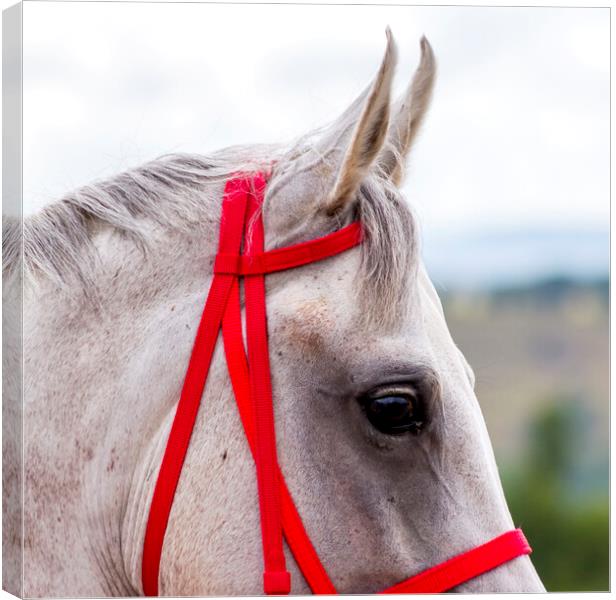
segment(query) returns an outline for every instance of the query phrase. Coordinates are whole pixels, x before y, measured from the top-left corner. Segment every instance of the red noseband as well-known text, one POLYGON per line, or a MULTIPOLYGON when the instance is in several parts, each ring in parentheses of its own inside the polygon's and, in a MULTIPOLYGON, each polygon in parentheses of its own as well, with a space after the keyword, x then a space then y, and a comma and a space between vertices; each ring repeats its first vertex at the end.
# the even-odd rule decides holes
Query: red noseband
MULTIPOLYGON (((214 266, 214 274, 196 336, 182 391, 156 482, 144 539, 142 570, 143 592, 151 597, 157 595, 161 553, 171 508, 203 393, 214 349, 221 329, 229 374, 246 436, 256 466, 262 535, 264 568, 263 589, 266 594, 289 594, 290 576, 287 570, 283 550, 283 535, 312 593, 332 595, 337 593, 306 532, 280 469, 277 457, 268 350, 264 274, 297 267, 332 257, 362 243, 361 225, 357 222, 324 237, 285 248, 264 252, 264 232, 260 209, 266 185, 266 175, 258 173, 228 180, 223 199, 218 253, 214 266), (243 343, 239 277, 244 277, 247 352, 243 343), (253 224, 249 235, 245 235, 248 224, 253 224)), ((531 550, 521 530, 516 529, 395 585, 381 593, 417 593, 446 591, 519 556, 529 554, 531 550)))

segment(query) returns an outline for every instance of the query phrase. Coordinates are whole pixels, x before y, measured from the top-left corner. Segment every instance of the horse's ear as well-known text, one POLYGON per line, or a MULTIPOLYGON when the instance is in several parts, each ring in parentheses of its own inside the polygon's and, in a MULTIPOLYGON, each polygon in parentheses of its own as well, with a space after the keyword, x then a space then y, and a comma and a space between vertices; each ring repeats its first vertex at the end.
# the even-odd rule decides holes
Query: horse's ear
POLYGON ((355 125, 351 141, 347 148, 332 191, 329 195, 324 208, 327 214, 331 216, 341 211, 354 196, 361 182, 376 159, 385 141, 389 122, 391 85, 397 58, 397 51, 390 29, 386 28, 387 46, 380 68, 372 85, 345 113, 341 119, 343 121, 353 117, 361 108, 361 113, 355 125))
POLYGON ((434 85, 436 70, 436 61, 431 47, 426 38, 422 37, 420 42, 421 50, 421 56, 420 63, 405 94, 396 104, 395 115, 392 120, 387 138, 388 142, 379 159, 379 163, 383 172, 398 186, 403 177, 406 158, 427 112, 430 102, 434 85))

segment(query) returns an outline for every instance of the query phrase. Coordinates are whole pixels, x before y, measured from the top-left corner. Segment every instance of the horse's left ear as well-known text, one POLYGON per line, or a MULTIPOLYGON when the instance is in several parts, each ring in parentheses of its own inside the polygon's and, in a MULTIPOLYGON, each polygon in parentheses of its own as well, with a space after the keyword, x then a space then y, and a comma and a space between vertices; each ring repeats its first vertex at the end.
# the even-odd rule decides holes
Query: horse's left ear
MULTIPOLYGON (((373 164, 382 148, 387 135, 389 122, 391 85, 397 59, 397 51, 390 29, 386 28, 387 48, 378 73, 365 100, 360 97, 357 102, 363 102, 361 114, 354 128, 351 142, 347 148, 333 189, 324 206, 325 212, 330 216, 338 213, 352 200, 359 186, 373 164)), ((353 112, 358 108, 355 103, 348 112, 353 112)))
POLYGON ((404 96, 396 104, 396 111, 389 128, 386 145, 379 158, 379 165, 384 173, 398 186, 403 177, 406 159, 414 140, 428 110, 433 90, 436 72, 436 61, 431 47, 426 38, 422 37, 420 42, 421 50, 421 56, 420 63, 404 96))

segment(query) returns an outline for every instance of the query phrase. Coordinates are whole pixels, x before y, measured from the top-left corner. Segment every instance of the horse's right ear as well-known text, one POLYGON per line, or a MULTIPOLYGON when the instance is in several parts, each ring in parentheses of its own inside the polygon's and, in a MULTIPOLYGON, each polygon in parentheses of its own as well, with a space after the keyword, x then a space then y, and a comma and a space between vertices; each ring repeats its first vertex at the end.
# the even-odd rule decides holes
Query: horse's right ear
POLYGON ((328 197, 324 207, 326 214, 330 216, 338 213, 354 198, 359 186, 378 156, 386 139, 389 122, 391 85, 397 59, 396 47, 390 29, 386 28, 387 46, 380 68, 372 85, 347 111, 342 119, 353 117, 353 113, 361 108, 361 113, 355 125, 350 143, 345 152, 334 187, 328 197))

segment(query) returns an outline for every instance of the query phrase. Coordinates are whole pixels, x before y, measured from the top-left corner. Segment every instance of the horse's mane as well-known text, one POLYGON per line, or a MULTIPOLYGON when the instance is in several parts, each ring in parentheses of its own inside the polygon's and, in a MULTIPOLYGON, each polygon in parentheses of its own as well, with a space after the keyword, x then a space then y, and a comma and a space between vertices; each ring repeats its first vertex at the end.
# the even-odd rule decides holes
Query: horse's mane
MULTIPOLYGON (((77 280, 87 297, 95 287, 90 275, 97 258, 92 233, 98 223, 106 225, 135 240, 147 252, 149 228, 143 225, 148 222, 178 230, 187 229, 204 218, 214 218, 212 211, 219 208, 203 201, 202 188, 207 182, 224 181, 235 173, 259 166, 277 154, 274 147, 258 146, 226 149, 210 157, 184 154, 167 155, 108 179, 79 188, 23 220, 23 232, 20 220, 4 216, 3 221, 3 276, 8 276, 19 267, 23 234, 23 273, 26 280, 42 276, 49 278, 60 285, 77 280)), ((388 180, 375 173, 367 178, 361 186, 357 211, 366 232, 366 243, 362 244, 362 292, 368 306, 378 309, 367 311, 384 323, 396 320, 407 304, 410 272, 415 266, 417 238, 413 216, 398 191, 388 180)), ((292 166, 284 175, 294 175, 292 166)), ((316 161, 326 161, 328 156, 321 156, 316 161)), ((297 147, 289 153, 297 154, 297 147)))
MULTIPOLYGON (((197 192, 209 181, 225 180, 233 170, 227 154, 233 149, 228 149, 211 158, 195 155, 167 155, 107 179, 78 188, 23 220, 23 266, 25 278, 45 276, 62 285, 75 277, 84 285, 89 284, 87 271, 95 257, 95 249, 92 240, 93 227, 98 223, 105 224, 147 246, 147 229, 144 225, 146 221, 173 228, 185 228, 203 216, 210 207, 197 192)), ((21 234, 20 220, 4 216, 3 221, 3 275, 13 270, 20 254, 19 246, 21 234)))

